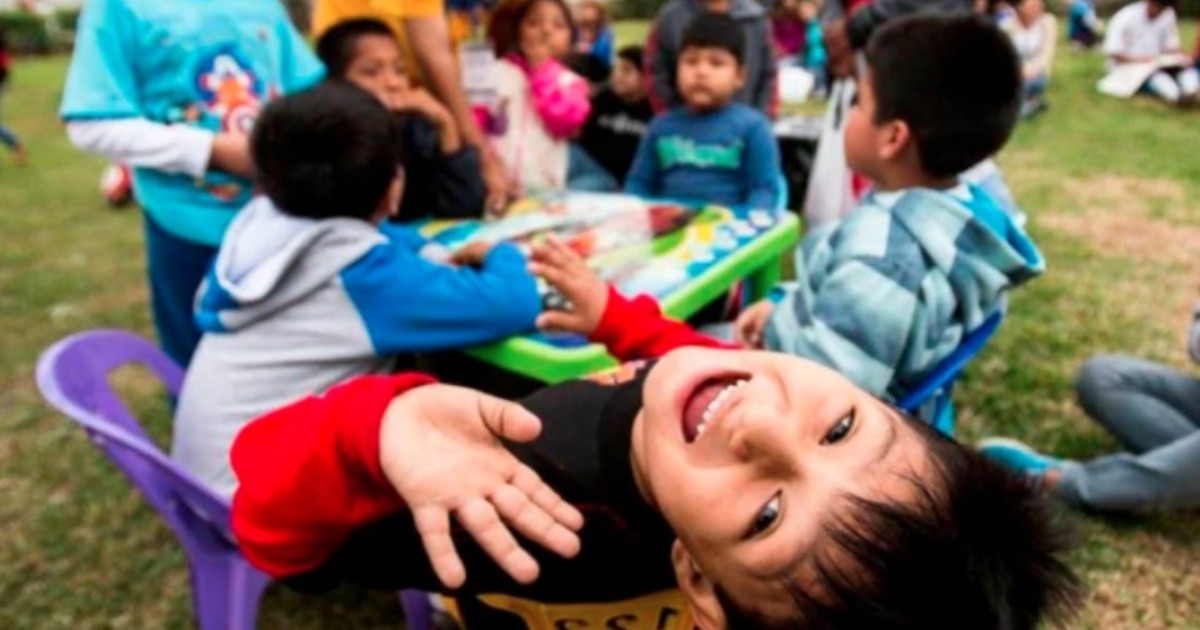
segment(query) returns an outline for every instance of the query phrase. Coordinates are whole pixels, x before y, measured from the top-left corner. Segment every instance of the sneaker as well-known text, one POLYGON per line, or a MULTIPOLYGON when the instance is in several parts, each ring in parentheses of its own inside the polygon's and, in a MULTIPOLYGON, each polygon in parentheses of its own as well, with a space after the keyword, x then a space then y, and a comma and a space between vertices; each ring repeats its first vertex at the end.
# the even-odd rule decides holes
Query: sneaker
POLYGON ((1039 453, 1023 443, 1009 438, 988 438, 979 442, 977 446, 981 454, 1004 467, 1014 471, 1037 476, 1043 474, 1049 470, 1061 468, 1065 461, 1046 456, 1039 453))

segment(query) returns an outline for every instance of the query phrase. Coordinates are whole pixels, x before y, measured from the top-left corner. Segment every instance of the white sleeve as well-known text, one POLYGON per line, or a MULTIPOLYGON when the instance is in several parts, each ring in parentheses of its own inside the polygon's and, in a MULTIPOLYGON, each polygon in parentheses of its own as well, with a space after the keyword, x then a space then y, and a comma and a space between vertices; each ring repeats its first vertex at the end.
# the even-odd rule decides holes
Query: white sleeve
POLYGON ((169 173, 201 177, 208 169, 214 134, 204 130, 182 125, 167 125, 153 122, 143 118, 67 122, 67 136, 75 147, 83 151, 100 155, 111 161, 137 167, 154 169, 169 173))
POLYGON ((1106 56, 1114 56, 1126 52, 1127 49, 1125 32, 1128 15, 1127 11, 1123 10, 1117 13, 1111 20, 1106 30, 1103 47, 1103 51, 1106 56))
POLYGON ((1179 29, 1174 9, 1168 8, 1164 28, 1162 50, 1163 54, 1180 52, 1181 48, 1179 29))

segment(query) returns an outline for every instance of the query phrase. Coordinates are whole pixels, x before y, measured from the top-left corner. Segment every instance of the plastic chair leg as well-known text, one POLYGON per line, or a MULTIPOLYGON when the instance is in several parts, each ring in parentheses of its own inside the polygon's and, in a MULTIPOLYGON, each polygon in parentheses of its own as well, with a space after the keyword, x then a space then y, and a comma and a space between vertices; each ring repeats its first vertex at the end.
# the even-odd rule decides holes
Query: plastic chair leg
POLYGON ((200 630, 255 630, 260 599, 271 579, 255 569, 240 557, 230 554, 203 558, 192 558, 190 564, 192 579, 194 611, 200 630))

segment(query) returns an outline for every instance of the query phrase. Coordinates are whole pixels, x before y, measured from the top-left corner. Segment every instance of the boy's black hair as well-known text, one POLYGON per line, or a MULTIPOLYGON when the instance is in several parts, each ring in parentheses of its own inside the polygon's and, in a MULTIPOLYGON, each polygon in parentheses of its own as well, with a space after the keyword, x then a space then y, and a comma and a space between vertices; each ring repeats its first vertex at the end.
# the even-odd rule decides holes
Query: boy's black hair
POLYGON ((251 141, 251 151, 259 181, 268 196, 282 212, 295 216, 321 219, 334 217, 371 218, 385 197, 400 164, 400 141, 390 113, 375 97, 351 85, 339 82, 325 82, 307 91, 286 96, 269 103, 255 125, 251 141))
POLYGON ((688 48, 716 48, 726 50, 733 55, 739 66, 743 64, 744 58, 745 40, 742 28, 734 19, 727 15, 708 12, 703 12, 696 16, 684 29, 679 48, 680 54, 688 48))
POLYGON ((940 178, 955 176, 997 152, 1007 141, 1018 118, 1022 80, 1019 58, 1009 38, 992 21, 980 16, 947 16, 926 14, 900 18, 878 29, 868 43, 865 53, 876 101, 875 124, 900 119, 907 124, 914 139, 921 164, 927 175, 940 178))
POLYGON ((388 26, 377 20, 365 18, 343 21, 326 30, 317 41, 315 49, 318 57, 326 68, 329 79, 343 79, 356 54, 356 50, 359 39, 365 36, 381 36, 395 39, 395 34, 388 26))
POLYGON ((1148 0, 1152 3, 1164 8, 1170 8, 1174 9, 1178 7, 1179 3, 1179 0, 1148 0))
POLYGON ((617 57, 626 61, 631 64, 640 71, 643 69, 644 48, 640 46, 632 45, 634 46, 625 46, 618 50, 617 57))
POLYGON ((727 591, 716 590, 731 630, 745 630, 804 627, 813 629, 958 628, 976 630, 1033 630, 1049 619, 1067 617, 1073 612, 1081 592, 1079 579, 1063 560, 1073 538, 1057 509, 1040 488, 933 430, 928 425, 905 416, 906 422, 926 445, 937 474, 932 482, 913 479, 917 497, 910 505, 848 497, 851 507, 825 525, 826 546, 809 556, 811 585, 789 584, 796 614, 790 619, 765 619, 762 614, 739 604, 727 591))

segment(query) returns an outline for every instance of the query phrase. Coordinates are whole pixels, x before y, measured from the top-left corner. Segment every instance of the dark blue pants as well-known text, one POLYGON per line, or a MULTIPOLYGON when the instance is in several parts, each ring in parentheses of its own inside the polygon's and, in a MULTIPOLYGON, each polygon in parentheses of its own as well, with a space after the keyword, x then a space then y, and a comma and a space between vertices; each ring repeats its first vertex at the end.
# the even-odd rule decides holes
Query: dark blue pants
POLYGON ((185 240, 167 232, 146 214, 144 220, 147 267, 153 316, 160 345, 166 354, 186 368, 200 340, 201 333, 195 323, 193 312, 196 292, 217 252, 216 248, 185 240))

